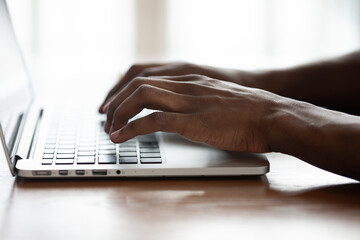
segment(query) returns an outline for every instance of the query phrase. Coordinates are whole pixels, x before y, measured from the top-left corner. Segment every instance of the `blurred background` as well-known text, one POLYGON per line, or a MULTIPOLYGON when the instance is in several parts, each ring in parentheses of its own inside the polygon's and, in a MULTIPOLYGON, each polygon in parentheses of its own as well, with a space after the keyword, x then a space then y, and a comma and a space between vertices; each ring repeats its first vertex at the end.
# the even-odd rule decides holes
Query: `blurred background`
MULTIPOLYGON (((90 84, 98 86, 102 97, 116 80, 119 74, 125 71, 133 62, 174 61, 185 61, 231 68, 251 69, 280 68, 341 54, 360 48, 360 1, 356 0, 8 0, 16 32, 31 74, 38 90, 38 94, 62 86, 90 84)), ((74 94, 80 89, 75 87, 74 94)))

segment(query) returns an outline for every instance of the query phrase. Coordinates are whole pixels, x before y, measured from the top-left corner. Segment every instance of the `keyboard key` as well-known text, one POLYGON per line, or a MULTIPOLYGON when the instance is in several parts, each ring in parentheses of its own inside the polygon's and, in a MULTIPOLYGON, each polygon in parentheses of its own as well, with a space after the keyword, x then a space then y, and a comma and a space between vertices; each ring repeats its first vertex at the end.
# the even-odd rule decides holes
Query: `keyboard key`
POLYGON ((102 145, 114 145, 114 143, 109 139, 99 139, 99 144, 102 145))
POLYGON ((57 139, 57 138, 56 134, 55 136, 48 137, 46 141, 46 143, 51 144, 55 144, 57 139))
POLYGON ((116 164, 116 156, 114 155, 100 155, 98 159, 98 163, 101 164, 116 164))
POLYGON ((156 138, 155 134, 148 134, 144 135, 141 135, 136 138, 141 142, 155 142, 157 141, 156 138))
POLYGON ((120 152, 119 155, 121 157, 136 157, 137 156, 137 152, 120 152))
POLYGON ((78 154, 76 155, 81 156, 95 156, 95 151, 91 151, 89 152, 78 152, 78 154))
POLYGON ((156 142, 139 142, 140 147, 147 148, 158 148, 158 143, 156 142))
POLYGON ((95 162, 95 157, 93 156, 82 156, 77 158, 77 163, 80 164, 94 164, 95 162))
POLYGON ((78 150, 80 152, 89 152, 94 151, 95 153, 95 147, 79 147, 78 150))
POLYGON ((96 137, 95 133, 88 133, 90 134, 81 133, 79 137, 80 140, 83 141, 81 140, 88 141, 93 141, 97 138, 96 137))
POLYGON ((95 138, 90 140, 86 140, 80 139, 79 141, 79 145, 96 145, 96 143, 95 138))
POLYGON ((59 144, 58 149, 75 149, 76 145, 74 144, 59 144))
POLYGON ((60 136, 59 139, 60 142, 74 142, 76 141, 76 137, 74 136, 60 136))
POLYGON ((50 159, 43 159, 41 163, 43 165, 52 165, 52 160, 50 159))
POLYGON ((99 150, 99 155, 116 155, 116 150, 115 149, 113 150, 99 150))
POLYGON ((46 146, 49 146, 50 149, 50 145, 56 146, 57 140, 55 139, 53 140, 47 140, 46 142, 46 146))
POLYGON ((63 165, 68 164, 73 164, 74 163, 74 159, 58 159, 54 162, 58 165, 60 165, 65 164, 63 165))
POLYGON ((106 140, 110 141, 110 139, 109 135, 105 134, 107 135, 101 135, 99 136, 99 140, 101 141, 105 140, 103 141, 108 141, 106 140))
POLYGON ((53 159, 54 155, 55 154, 44 154, 43 157, 43 159, 53 159))
POLYGON ((119 146, 119 152, 136 152, 136 147, 123 147, 119 146))
POLYGON ((96 146, 96 144, 94 143, 81 143, 79 142, 78 146, 81 148, 95 148, 96 146))
POLYGON ((109 145, 99 146, 99 150, 116 150, 116 146, 113 144, 114 145, 109 145))
POLYGON ((137 164, 138 162, 137 157, 120 157, 119 160, 120 164, 137 164))
POLYGON ((59 159, 72 159, 76 156, 73 154, 57 154, 56 158, 59 159))
POLYGON ((54 154, 55 150, 56 149, 45 149, 44 152, 44 154, 54 154))
POLYGON ((136 142, 125 142, 123 143, 122 143, 118 146, 123 147, 136 147, 136 142))
POLYGON ((141 163, 144 164, 157 164, 162 163, 162 159, 160 158, 141 158, 141 163))
POLYGON ((45 149, 55 149, 56 148, 56 144, 49 144, 47 143, 45 147, 45 149))
POLYGON ((77 141, 59 141, 59 145, 71 145, 75 146, 76 142, 77 141))
POLYGON ((75 153, 75 149, 58 149, 57 153, 60 154, 74 154, 75 153))
POLYGON ((140 148, 140 153, 159 153, 160 151, 160 149, 158 148, 140 148))
POLYGON ((141 158, 161 158, 160 153, 142 153, 140 154, 141 158))

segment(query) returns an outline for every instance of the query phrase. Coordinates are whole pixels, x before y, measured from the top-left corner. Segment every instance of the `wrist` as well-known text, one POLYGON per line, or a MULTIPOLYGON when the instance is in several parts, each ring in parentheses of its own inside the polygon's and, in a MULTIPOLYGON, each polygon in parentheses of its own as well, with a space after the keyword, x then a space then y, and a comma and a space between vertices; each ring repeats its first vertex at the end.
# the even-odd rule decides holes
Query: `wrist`
POLYGON ((270 108, 267 116, 264 121, 264 125, 266 129, 266 137, 268 145, 271 151, 275 152, 279 152, 296 156, 298 156, 299 151, 302 151, 304 146, 301 145, 317 141, 314 132, 318 132, 320 130, 317 119, 313 118, 310 113, 314 111, 313 105, 306 103, 279 96, 279 98, 275 100, 270 108))
POLYGON ((329 110, 299 101, 291 100, 288 102, 285 100, 277 104, 275 113, 270 116, 265 123, 267 141, 270 151, 288 154, 296 157, 308 163, 328 171, 360 180, 360 160, 359 162, 360 150, 357 143, 360 142, 360 128, 359 117, 329 110))

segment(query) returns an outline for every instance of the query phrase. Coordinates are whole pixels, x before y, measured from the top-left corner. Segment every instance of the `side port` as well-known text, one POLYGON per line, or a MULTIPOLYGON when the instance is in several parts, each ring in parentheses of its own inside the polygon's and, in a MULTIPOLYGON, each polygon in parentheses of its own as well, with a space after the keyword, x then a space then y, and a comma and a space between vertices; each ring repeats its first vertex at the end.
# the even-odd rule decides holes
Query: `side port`
POLYGON ((38 171, 34 171, 32 172, 34 176, 50 176, 51 175, 51 171, 44 170, 40 170, 38 171))
POLYGON ((107 170, 101 170, 103 169, 99 170, 92 170, 92 174, 94 175, 98 175, 103 176, 107 175, 107 170))
POLYGON ((59 170, 59 175, 68 175, 68 170, 59 170))
POLYGON ((76 170, 75 173, 76 171, 76 175, 85 175, 85 170, 76 170))

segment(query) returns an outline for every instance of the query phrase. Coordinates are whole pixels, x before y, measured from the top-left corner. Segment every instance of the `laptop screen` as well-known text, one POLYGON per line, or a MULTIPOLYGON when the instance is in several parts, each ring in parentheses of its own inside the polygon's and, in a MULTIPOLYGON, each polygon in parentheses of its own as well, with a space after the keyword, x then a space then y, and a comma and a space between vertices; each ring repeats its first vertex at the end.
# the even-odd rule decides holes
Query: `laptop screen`
POLYGON ((3 130, 6 143, 8 150, 11 150, 14 143, 18 127, 24 119, 24 115, 30 104, 33 96, 31 86, 21 53, 15 37, 6 2, 5 0, 0 0, 0 123, 3 130))

